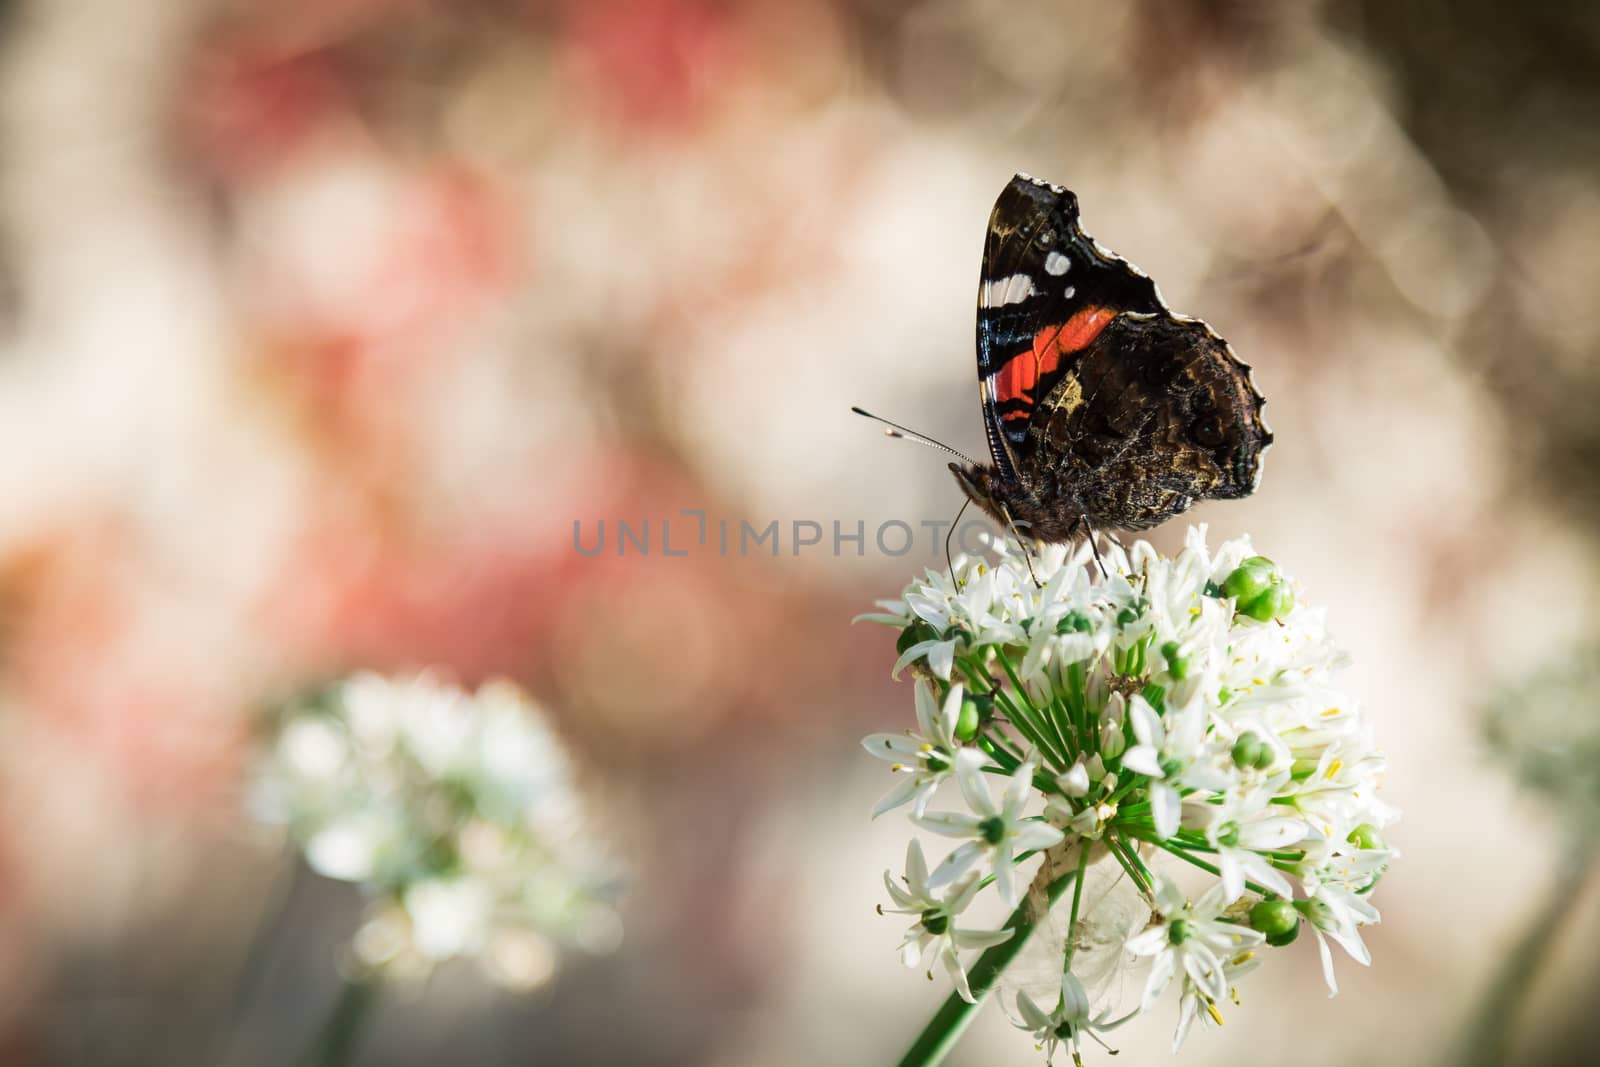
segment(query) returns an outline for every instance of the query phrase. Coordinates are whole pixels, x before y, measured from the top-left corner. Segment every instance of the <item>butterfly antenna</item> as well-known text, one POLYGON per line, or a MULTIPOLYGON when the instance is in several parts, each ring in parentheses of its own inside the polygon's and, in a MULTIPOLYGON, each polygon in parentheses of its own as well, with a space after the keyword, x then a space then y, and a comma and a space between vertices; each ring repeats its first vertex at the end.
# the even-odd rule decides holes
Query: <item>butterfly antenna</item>
POLYGON ((971 466, 977 466, 976 462, 963 453, 944 443, 918 432, 867 411, 858 406, 851 406, 852 412, 880 423, 885 427, 885 436, 907 440, 926 445, 955 456, 971 466))

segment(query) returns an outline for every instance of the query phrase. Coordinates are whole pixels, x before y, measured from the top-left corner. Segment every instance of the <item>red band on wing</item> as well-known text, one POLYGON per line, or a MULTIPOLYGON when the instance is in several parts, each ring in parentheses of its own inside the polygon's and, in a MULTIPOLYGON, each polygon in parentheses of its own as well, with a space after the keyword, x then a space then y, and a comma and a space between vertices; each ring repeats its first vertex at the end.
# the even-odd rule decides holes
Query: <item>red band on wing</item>
MULTIPOLYGON (((1005 364, 996 375, 995 398, 998 403, 1025 397, 1041 378, 1054 372, 1059 366, 1063 358, 1088 346, 1115 316, 1117 311, 1108 307, 1091 306, 1078 311, 1064 325, 1047 327, 1035 335, 1031 351, 1022 352, 1005 364)), ((1009 411, 1003 416, 1006 420, 1029 417, 1031 409, 1009 411)))

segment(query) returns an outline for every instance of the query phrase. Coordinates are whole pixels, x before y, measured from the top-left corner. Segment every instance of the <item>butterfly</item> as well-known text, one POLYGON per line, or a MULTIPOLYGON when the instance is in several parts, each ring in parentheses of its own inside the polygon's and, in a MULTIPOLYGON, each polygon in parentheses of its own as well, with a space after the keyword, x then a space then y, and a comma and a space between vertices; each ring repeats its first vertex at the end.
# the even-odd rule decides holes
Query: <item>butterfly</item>
POLYGON ((1019 173, 1000 194, 991 214, 983 255, 977 318, 977 359, 983 415, 992 464, 950 463, 950 468, 969 499, 1001 524, 1038 541, 1061 542, 1097 530, 1146 530, 1178 515, 1199 500, 1245 498, 1259 483, 1263 452, 1273 439, 1260 414, 1265 400, 1252 383, 1249 369, 1205 322, 1171 313, 1149 275, 1096 243, 1081 227, 1077 196, 1062 187, 1019 173))

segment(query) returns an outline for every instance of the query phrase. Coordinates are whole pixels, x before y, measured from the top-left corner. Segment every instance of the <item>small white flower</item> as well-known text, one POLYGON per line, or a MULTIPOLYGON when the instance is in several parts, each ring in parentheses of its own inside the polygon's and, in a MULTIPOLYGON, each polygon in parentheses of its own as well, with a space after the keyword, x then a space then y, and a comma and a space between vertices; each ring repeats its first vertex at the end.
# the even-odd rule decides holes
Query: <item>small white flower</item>
MULTIPOLYGON (((1179 1021, 1175 1030, 1172 1051, 1178 1051, 1196 1019, 1209 1020, 1220 1026, 1224 1022, 1215 1002, 1186 975, 1184 979, 1179 1008, 1179 1021)), ((1262 962, 1260 954, 1253 949, 1246 949, 1222 961, 1223 980, 1235 1005, 1239 1002, 1234 984, 1238 978, 1258 968, 1262 962)))
MULTIPOLYGON (((1165 716, 1159 715, 1142 695, 1135 695, 1128 703, 1128 712, 1138 744, 1127 749, 1122 758, 1123 766, 1151 777, 1150 801, 1157 834, 1168 839, 1178 831, 1181 818, 1182 794, 1179 787, 1184 783, 1185 773, 1203 749, 1208 712, 1202 701, 1194 700, 1180 706, 1167 709, 1165 716)), ((1226 785, 1207 780, 1206 786, 1226 785)))
POLYGON ((1332 939, 1362 966, 1370 966, 1370 954, 1360 936, 1359 926, 1378 923, 1380 914, 1365 898, 1347 890, 1324 885, 1318 887, 1305 908, 1306 917, 1316 937, 1325 980, 1332 996, 1337 994, 1338 988, 1333 969, 1333 959, 1327 940, 1332 939))
POLYGON ((866 737, 862 743, 868 753, 892 764, 892 769, 905 777, 882 798, 873 810, 873 818, 909 802, 913 802, 913 813, 921 817, 940 783, 954 772, 960 761, 983 763, 981 754, 962 748, 955 733, 965 695, 962 684, 953 685, 942 705, 938 704, 931 683, 919 680, 915 687, 915 703, 919 732, 908 731, 903 734, 879 733, 866 737))
POLYGON ((959 846, 939 866, 930 877, 930 885, 939 886, 955 881, 985 855, 992 863, 995 884, 1001 899, 1009 906, 1016 905, 1018 894, 1014 872, 1015 856, 1018 852, 1048 848, 1064 838, 1062 830, 1038 820, 1023 818, 1022 813, 1029 799, 1036 764, 1030 759, 1023 762, 1008 781, 1002 804, 996 804, 977 763, 962 761, 957 764, 957 775, 963 793, 973 813, 931 813, 912 819, 917 825, 944 836, 972 839, 959 846))
POLYGON ((424 975, 434 964, 456 956, 474 957, 496 976, 523 983, 536 969, 529 951, 520 952, 525 966, 501 966, 511 957, 494 946, 566 943, 582 948, 590 942, 589 931, 616 925, 609 903, 612 876, 595 838, 586 832, 565 753, 528 696, 508 682, 491 682, 469 693, 424 676, 400 681, 362 673, 341 683, 321 702, 290 710, 250 786, 261 814, 284 822, 312 869, 327 877, 357 883, 371 899, 367 919, 352 944, 358 959, 396 974, 424 975))
POLYGON ((1046 1065, 1052 1063, 1057 1046, 1063 1044, 1067 1046, 1076 1063, 1081 1063, 1081 1039, 1086 1034, 1107 1048, 1099 1034, 1115 1029, 1138 1012, 1131 1012, 1115 1020, 1109 1019, 1109 1011, 1091 1019, 1089 999, 1081 983, 1072 973, 1063 973, 1060 999, 1055 1009, 1047 1013, 1038 1006, 1025 991, 1017 994, 1017 1009, 1021 1019, 1019 1027, 1030 1032, 1046 1053, 1046 1065))
POLYGON ((1085 760, 1080 756, 1067 772, 1057 777, 1057 783, 1065 795, 1072 798, 1080 798, 1087 795, 1091 782, 1089 771, 1085 760))
POLYGON ((884 911, 919 916, 907 932, 900 946, 902 962, 908 967, 927 966, 934 956, 942 962, 959 995, 970 1003, 975 1003, 960 956, 960 950, 985 948, 1008 941, 1014 934, 1014 930, 980 930, 957 928, 954 922, 978 893, 979 877, 975 871, 957 880, 942 898, 935 895, 929 884, 928 869, 919 843, 914 838, 908 846, 903 890, 886 871, 883 881, 896 907, 884 911))
POLYGON ((1221 884, 1215 885, 1191 906, 1173 881, 1157 875, 1155 902, 1160 921, 1128 941, 1127 950, 1135 956, 1152 956, 1151 971, 1141 1000, 1144 1011, 1152 1007, 1177 973, 1184 973, 1200 992, 1217 1001, 1226 995, 1227 985, 1223 961, 1264 942, 1264 935, 1247 927, 1220 919, 1225 903, 1221 884))
POLYGON ((1247 878, 1285 898, 1293 898, 1292 883, 1260 852, 1286 849, 1306 838, 1308 827, 1304 819, 1276 813, 1288 809, 1269 803, 1270 795, 1259 791, 1224 794, 1221 805, 1202 805, 1211 820, 1205 830, 1207 841, 1216 851, 1225 904, 1230 904, 1244 894, 1247 878))

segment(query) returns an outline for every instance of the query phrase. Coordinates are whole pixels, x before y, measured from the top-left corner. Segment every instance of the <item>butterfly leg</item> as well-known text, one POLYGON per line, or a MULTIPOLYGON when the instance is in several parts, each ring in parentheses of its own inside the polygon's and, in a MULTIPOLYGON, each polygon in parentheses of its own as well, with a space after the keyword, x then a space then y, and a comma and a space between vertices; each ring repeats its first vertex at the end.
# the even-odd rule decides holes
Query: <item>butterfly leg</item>
POLYGON ((1010 533, 1016 538, 1017 542, 1023 553, 1026 566, 1036 588, 1042 588, 1042 583, 1038 578, 1032 563, 1032 552, 1023 537, 1021 529, 1017 522, 1011 518, 1008 511, 1000 504, 1001 513, 1005 518, 1010 533))
POLYGON ((970 498, 964 501, 951 525, 944 542, 944 549, 953 589, 959 591, 960 587, 955 576, 951 551, 951 541, 959 525, 962 516, 971 502, 970 498))
POLYGON ((1096 542, 1096 534, 1088 519, 1087 515, 1080 514, 1078 521, 1086 532, 1087 540, 1096 563, 1104 579, 1108 579, 1109 575, 1098 550, 1096 542))

